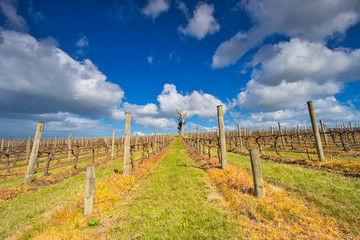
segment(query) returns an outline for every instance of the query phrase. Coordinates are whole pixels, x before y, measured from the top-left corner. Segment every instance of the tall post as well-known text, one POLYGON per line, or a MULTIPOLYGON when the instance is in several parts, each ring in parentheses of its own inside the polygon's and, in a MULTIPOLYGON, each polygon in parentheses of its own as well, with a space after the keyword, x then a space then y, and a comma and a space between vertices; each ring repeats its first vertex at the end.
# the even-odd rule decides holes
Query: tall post
POLYGON ((81 141, 81 153, 82 153, 84 145, 84 136, 82 136, 81 141))
POLYGON ((162 148, 166 147, 165 146, 165 136, 164 131, 163 129, 162 138, 162 148))
POLYGON ((130 149, 130 139, 131 121, 131 113, 127 112, 125 116, 125 133, 124 146, 124 150, 123 169, 123 175, 129 175, 129 167, 130 149))
POLYGON ((316 147, 319 159, 321 162, 325 161, 320 135, 315 112, 314 108, 313 103, 314 102, 310 101, 308 103, 307 101, 308 108, 312 126, 313 131, 315 138, 316 147))
POLYGON ((156 128, 154 128, 154 129, 154 154, 157 154, 157 134, 156 136, 157 132, 156 128))
POLYGON ((31 149, 31 143, 32 139, 30 135, 29 138, 27 140, 26 152, 26 156, 25 163, 27 164, 29 161, 29 157, 31 149))
POLYGON ((322 120, 320 120, 321 131, 322 131, 324 139, 325 145, 328 146, 328 141, 326 131, 324 124, 322 120))
POLYGON ((68 140, 68 161, 71 161, 71 147, 72 149, 71 143, 72 139, 72 135, 70 132, 68 140))
POLYGON ((199 131, 199 127, 197 124, 196 129, 197 129, 196 140, 196 147, 199 154, 200 154, 201 149, 200 146, 200 142, 199 131))
POLYGON ((44 128, 45 122, 39 121, 37 127, 34 141, 28 167, 24 183, 24 185, 27 185, 31 183, 35 167, 35 165, 37 157, 40 144, 40 142, 42 134, 44 128))
POLYGON ((281 124, 282 123, 278 122, 280 136, 281 136, 282 145, 283 149, 285 149, 285 145, 283 136, 282 135, 282 131, 281 124))
POLYGON ((259 149, 251 149, 249 150, 250 154, 250 157, 253 175, 254 186, 255 190, 255 194, 257 198, 261 199, 265 197, 264 185, 263 180, 260 162, 259 153, 259 149))
POLYGON ((135 134, 135 148, 138 149, 138 143, 139 137, 137 131, 135 134))
POLYGON ((114 151, 115 141, 115 129, 113 129, 112 134, 112 144, 111 157, 113 160, 114 155, 114 151))
POLYGON ((238 133, 239 140, 241 151, 243 151, 243 146, 241 133, 241 129, 239 123, 237 123, 238 133))
POLYGON ((85 197, 84 208, 84 215, 91 215, 93 212, 94 201, 95 189, 95 177, 94 166, 87 166, 86 177, 85 197))
POLYGON ((220 140, 220 145, 221 163, 221 168, 224 169, 227 167, 227 163, 226 148, 225 131, 223 115, 223 109, 222 105, 218 105, 217 108, 218 121, 218 125, 220 140))

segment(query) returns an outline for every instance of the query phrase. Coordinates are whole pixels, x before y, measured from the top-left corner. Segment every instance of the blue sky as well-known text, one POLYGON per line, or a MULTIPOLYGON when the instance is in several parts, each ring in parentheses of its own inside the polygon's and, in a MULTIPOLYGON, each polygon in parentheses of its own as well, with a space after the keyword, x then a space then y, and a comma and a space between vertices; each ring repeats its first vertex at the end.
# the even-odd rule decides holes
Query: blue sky
POLYGON ((267 0, 192 1, 172 0, 133 0, 81 1, 0 0, 0 137, 24 138, 34 134, 37 121, 46 121, 44 137, 65 137, 71 132, 74 137, 87 136, 106 136, 115 128, 119 136, 123 134, 125 112, 132 112, 132 133, 152 133, 154 127, 169 133, 177 132, 177 110, 188 114, 186 131, 194 130, 197 123, 202 131, 212 131, 217 126, 216 115, 216 106, 222 104, 225 109, 225 122, 227 129, 234 130, 237 122, 249 129, 276 127, 279 120, 283 126, 310 125, 306 102, 313 100, 318 117, 331 127, 338 123, 359 121, 360 97, 360 1, 356 0, 267 0))

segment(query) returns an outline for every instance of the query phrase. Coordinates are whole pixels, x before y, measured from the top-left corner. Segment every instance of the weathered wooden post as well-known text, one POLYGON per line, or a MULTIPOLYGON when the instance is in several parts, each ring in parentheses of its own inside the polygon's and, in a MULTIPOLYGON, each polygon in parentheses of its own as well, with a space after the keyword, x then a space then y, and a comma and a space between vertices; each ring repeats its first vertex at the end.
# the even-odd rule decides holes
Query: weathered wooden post
POLYGON ((26 157, 25 162, 27 165, 29 161, 29 157, 31 149, 31 143, 32 139, 30 135, 29 138, 27 140, 26 153, 26 157))
POLYGON ((223 115, 223 109, 222 105, 218 105, 217 107, 218 123, 219 132, 220 140, 220 145, 221 163, 221 168, 224 169, 227 167, 227 163, 226 148, 225 131, 223 115))
POLYGON ((315 112, 314 108, 313 103, 312 101, 308 101, 307 103, 310 117, 313 131, 315 138, 316 147, 319 159, 321 162, 325 161, 320 135, 315 112))
POLYGON ((245 150, 243 148, 242 138, 241 133, 241 129, 239 123, 237 123, 238 133, 239 140, 241 151, 245 150))
POLYGON ((162 138, 162 149, 165 148, 165 136, 164 131, 163 129, 162 138))
POLYGON ((324 138, 325 145, 328 146, 328 141, 325 127, 322 120, 320 120, 321 131, 322 131, 324 138))
POLYGON ((138 145, 139 137, 137 131, 135 134, 135 148, 138 149, 138 145))
POLYGON ((129 168, 130 150, 130 139, 131 121, 131 113, 127 112, 125 116, 125 135, 124 146, 124 150, 123 169, 123 175, 129 175, 129 168))
POLYGON ((249 150, 250 154, 250 157, 253 175, 254 186, 255 190, 255 194, 258 199, 261 199, 265 197, 264 185, 263 180, 260 162, 259 153, 259 149, 251 149, 249 150))
POLYGON ((285 145, 284 140, 282 133, 281 123, 279 121, 278 123, 280 136, 281 136, 282 145, 283 149, 285 149, 285 145))
POLYGON ((28 167, 24 183, 24 185, 27 185, 31 183, 34 171, 36 161, 40 144, 40 142, 42 134, 44 128, 45 122, 39 121, 37 127, 34 141, 28 167))
POLYGON ((72 135, 70 132, 68 140, 68 161, 71 161, 71 147, 72 149, 71 143, 72 139, 72 135))
POLYGON ((199 127, 197 124, 196 129, 197 129, 196 138, 196 146, 198 154, 200 154, 201 149, 200 146, 200 140, 199 131, 199 127))
POLYGON ((112 134, 112 144, 111 155, 111 159, 113 159, 114 155, 115 140, 115 129, 113 129, 112 134))
POLYGON ((157 131, 155 127, 154 130, 154 154, 157 154, 157 131))
POLYGON ((84 210, 84 215, 91 215, 93 212, 94 201, 95 189, 95 177, 94 166, 87 166, 86 179, 85 197, 84 210))
POLYGON ((81 141, 81 154, 83 152, 84 142, 84 136, 82 136, 81 141))

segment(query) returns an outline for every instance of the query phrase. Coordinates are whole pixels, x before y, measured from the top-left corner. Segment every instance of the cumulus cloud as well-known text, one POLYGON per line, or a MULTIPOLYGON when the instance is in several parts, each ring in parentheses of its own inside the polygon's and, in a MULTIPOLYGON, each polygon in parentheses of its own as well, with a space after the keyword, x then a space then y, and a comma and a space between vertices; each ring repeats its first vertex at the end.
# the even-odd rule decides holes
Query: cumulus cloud
POLYGON ((245 34, 240 32, 230 39, 220 44, 213 57, 212 68, 218 68, 225 67, 236 62, 239 59, 250 49, 258 45, 267 37, 275 33, 282 34, 291 37, 298 37, 307 40, 321 42, 328 38, 338 34, 344 34, 347 29, 357 23, 360 18, 360 2, 356 0, 343 1, 339 0, 321 0, 317 1, 307 0, 286 0, 282 1, 272 0, 267 1, 255 0, 241 2, 242 8, 248 13, 255 25, 245 34))
POLYGON ((39 41, 27 34, 9 31, 2 31, 1 34, 3 41, 0 45, 0 112, 7 112, 38 113, 61 112, 67 112, 79 115, 95 117, 100 116, 111 116, 111 111, 119 105, 124 95, 123 91, 118 85, 106 81, 106 76, 98 70, 96 66, 88 59, 81 62, 75 60, 68 55, 49 41, 39 41))
POLYGON ((177 92, 175 85, 171 84, 165 84, 162 92, 157 98, 160 108, 160 112, 165 115, 169 117, 178 117, 176 109, 185 113, 186 111, 189 118, 196 115, 200 118, 207 119, 217 116, 217 105, 223 105, 225 112, 227 108, 226 105, 219 100, 215 96, 208 94, 202 92, 194 91, 190 94, 186 94, 184 95, 177 92))
POLYGON ((172 129, 172 130, 176 129, 177 125, 177 122, 173 119, 166 118, 148 117, 137 117, 139 118, 134 118, 135 123, 147 128, 150 127, 156 127, 160 129, 172 129))
POLYGON ((335 80, 341 82, 358 80, 360 77, 360 50, 338 49, 332 50, 320 43, 311 42, 295 38, 288 42, 282 42, 271 47, 266 46, 264 51, 260 50, 258 54, 254 57, 253 66, 260 64, 260 71, 254 71, 252 77, 258 82, 268 85, 276 85, 280 82, 284 81, 289 82, 296 82, 300 80, 311 80, 320 83, 324 83, 335 80), (268 56, 272 54, 264 53, 269 51, 273 53, 272 57, 268 56))
MULTIPOLYGON (((203 39, 206 35, 210 34, 214 34, 220 30, 220 26, 216 20, 213 15, 214 11, 214 4, 199 3, 193 13, 193 17, 189 21, 186 27, 179 26, 178 31, 186 36, 193 37, 197 38, 199 40, 203 39)), ((186 13, 186 9, 183 5, 179 5, 180 9, 186 13)))
POLYGON ((24 114, 5 117, 0 117, 0 132, 2 133, 2 137, 8 137, 25 138, 29 136, 34 136, 37 124, 40 120, 45 122, 45 126, 43 136, 43 138, 52 138, 55 136, 63 138, 67 137, 69 133, 72 133, 73 137, 79 137, 83 136, 90 137, 97 137, 105 132, 110 132, 113 127, 99 119, 91 119, 78 116, 74 114, 63 112, 59 112, 57 113, 33 114, 24 114))
MULTIPOLYGON (((119 114, 119 119, 124 119, 124 112, 130 112, 135 123, 145 127, 157 127, 163 129, 171 129, 175 130, 177 126, 177 121, 174 119, 178 119, 177 109, 183 113, 187 112, 187 119, 196 116, 202 119, 209 120, 217 117, 217 105, 224 105, 224 110, 226 112, 227 106, 214 96, 212 95, 196 91, 185 95, 177 92, 175 84, 165 84, 161 93, 157 96, 158 104, 148 103, 145 105, 137 105, 126 102, 122 104, 121 109, 114 110, 113 115, 119 114)), ((113 119, 117 119, 115 115, 113 119)))
POLYGON ((331 50, 319 43, 314 43, 297 39, 293 39, 289 42, 282 42, 271 47, 265 46, 254 58, 252 63, 254 68, 252 75, 252 79, 247 84, 245 90, 238 94, 237 100, 240 107, 253 111, 263 110, 264 111, 274 111, 284 108, 296 105, 317 97, 327 97, 341 92, 343 88, 343 82, 354 81, 360 79, 360 49, 353 50, 341 49, 331 50))
POLYGON ((167 12, 170 7, 170 3, 166 0, 148 0, 148 2, 146 6, 142 9, 142 13, 144 14, 148 17, 150 17, 154 20, 163 12, 167 12))
MULTIPOLYGON (((281 121, 282 126, 295 127, 298 125, 303 126, 309 126, 310 123, 308 110, 306 102, 290 108, 283 109, 272 112, 264 112, 262 111, 250 114, 247 118, 241 119, 237 119, 241 126, 252 129, 268 128, 271 126, 277 128, 277 123, 281 121)), ((334 96, 324 98, 320 98, 313 101, 316 114, 318 120, 323 120, 326 125, 333 128, 338 123, 359 121, 360 116, 360 112, 351 106, 349 106, 339 102, 334 96)))

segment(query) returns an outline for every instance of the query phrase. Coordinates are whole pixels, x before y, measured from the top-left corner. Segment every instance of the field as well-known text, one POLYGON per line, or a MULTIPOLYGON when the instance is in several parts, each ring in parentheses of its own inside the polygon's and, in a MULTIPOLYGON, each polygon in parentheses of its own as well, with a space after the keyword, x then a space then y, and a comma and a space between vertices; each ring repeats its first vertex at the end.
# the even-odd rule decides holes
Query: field
POLYGON ((271 135, 264 135, 260 160, 264 182, 265 198, 256 198, 251 162, 247 149, 256 147, 259 138, 256 132, 248 135, 242 147, 235 131, 227 134, 226 157, 227 167, 223 169, 224 159, 220 158, 220 145, 215 133, 185 134, 181 137, 170 135, 131 137, 129 144, 130 148, 129 176, 123 175, 125 142, 124 137, 99 139, 42 140, 32 183, 24 184, 27 165, 25 141, 5 142, 3 152, 9 152, 8 157, 1 156, 0 203, 0 237, 8 239, 196 239, 360 239, 360 197, 359 164, 354 143, 351 151, 333 154, 331 161, 327 150, 325 162, 318 162, 312 143, 305 148, 303 143, 291 146, 290 135, 283 135, 289 148, 274 149, 274 144, 270 144, 271 135), (92 215, 84 215, 84 201, 86 169, 89 165, 94 166, 96 179, 94 206, 92 215), (303 158, 304 153, 309 157, 303 158))

